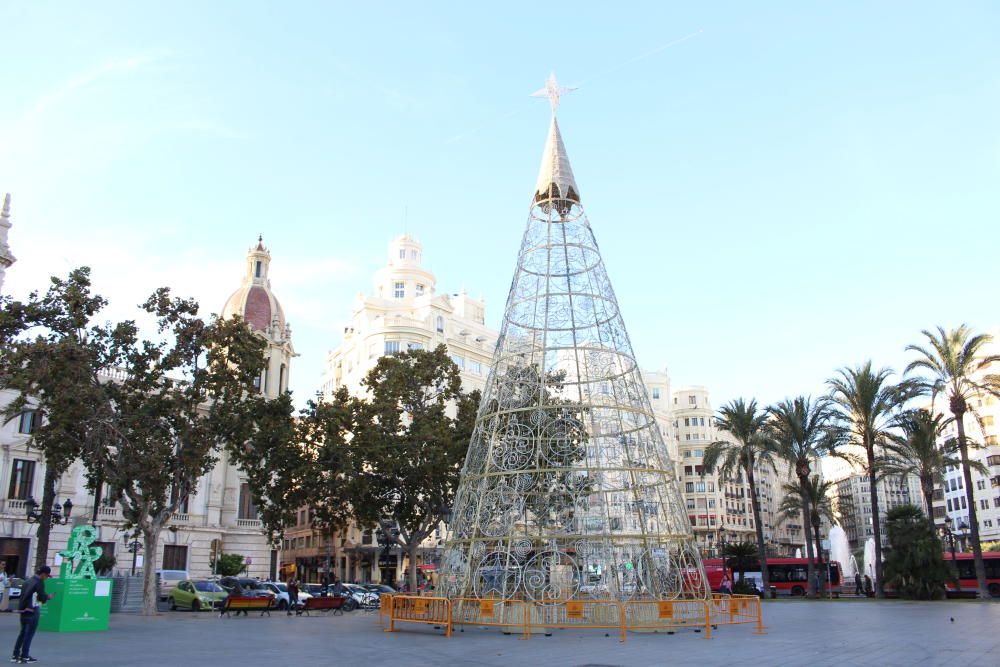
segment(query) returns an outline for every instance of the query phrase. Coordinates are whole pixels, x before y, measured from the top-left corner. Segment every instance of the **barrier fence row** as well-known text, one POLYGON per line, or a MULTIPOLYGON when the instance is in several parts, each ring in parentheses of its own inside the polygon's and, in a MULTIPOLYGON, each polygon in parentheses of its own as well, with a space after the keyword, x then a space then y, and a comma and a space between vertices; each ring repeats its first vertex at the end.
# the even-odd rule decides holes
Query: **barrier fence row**
POLYGON ((532 634, 547 633, 556 628, 578 628, 619 630, 621 642, 625 641, 629 630, 638 632, 673 631, 685 628, 693 628, 703 631, 706 639, 711 639, 713 629, 720 625, 755 624, 755 634, 766 634, 761 611, 761 602, 758 597, 738 595, 728 596, 714 594, 710 600, 685 599, 669 600, 549 600, 542 602, 519 600, 433 597, 403 594, 381 594, 380 623, 389 622, 385 632, 397 632, 396 623, 427 624, 445 628, 445 636, 451 636, 454 625, 470 625, 501 628, 505 633, 520 633, 527 640, 532 634))

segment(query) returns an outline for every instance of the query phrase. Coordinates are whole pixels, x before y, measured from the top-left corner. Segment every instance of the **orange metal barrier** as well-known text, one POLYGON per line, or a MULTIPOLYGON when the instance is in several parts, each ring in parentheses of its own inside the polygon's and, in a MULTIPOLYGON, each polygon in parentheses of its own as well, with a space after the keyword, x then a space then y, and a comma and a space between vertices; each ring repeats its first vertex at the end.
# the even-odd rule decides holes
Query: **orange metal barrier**
POLYGON ((380 593, 379 598, 380 601, 379 606, 379 624, 384 626, 385 618, 391 616, 392 606, 392 601, 394 594, 390 593, 380 593))
POLYGON ((396 594, 392 596, 389 627, 384 631, 389 632, 396 632, 395 623, 400 622, 419 623, 424 624, 446 626, 446 636, 452 636, 452 622, 451 601, 442 597, 428 597, 417 595, 404 595, 396 594))
POLYGON ((759 597, 752 595, 726 595, 714 594, 709 605, 713 625, 732 624, 756 624, 754 634, 766 634, 762 616, 761 602, 759 597))
POLYGON ((533 632, 562 628, 618 629, 621 643, 626 641, 628 630, 649 631, 691 628, 704 632, 705 639, 711 639, 713 626, 756 623, 755 634, 766 634, 762 619, 760 599, 755 596, 729 596, 713 595, 710 600, 690 599, 664 600, 555 600, 540 602, 525 600, 426 597, 417 595, 383 594, 381 598, 381 613, 389 616, 388 632, 396 631, 395 622, 409 622, 445 626, 447 636, 451 636, 454 625, 498 626, 508 633, 522 633, 522 639, 528 639, 533 632))

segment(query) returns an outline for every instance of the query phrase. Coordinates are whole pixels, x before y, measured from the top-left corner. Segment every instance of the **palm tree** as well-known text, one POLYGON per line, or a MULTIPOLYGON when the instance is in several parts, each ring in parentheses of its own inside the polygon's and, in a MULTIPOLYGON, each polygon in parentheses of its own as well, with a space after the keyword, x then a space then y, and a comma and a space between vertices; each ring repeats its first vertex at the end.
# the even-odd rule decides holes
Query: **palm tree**
MULTIPOLYGON (((822 554, 821 545, 820 530, 822 518, 826 518, 833 524, 836 520, 829 492, 835 487, 831 481, 824 481, 817 475, 812 475, 805 486, 792 483, 784 485, 785 494, 779 507, 779 521, 782 522, 790 518, 808 516, 808 523, 812 526, 816 552, 822 554)), ((809 573, 811 585, 813 582, 813 574, 809 573)), ((821 591, 816 591, 816 596, 820 595, 821 591)), ((822 558, 817 560, 822 565, 822 558)))
POLYGON ((919 370, 927 372, 926 386, 932 391, 932 403, 940 394, 946 397, 958 431, 958 446, 962 464, 979 597, 988 599, 990 595, 987 586, 972 479, 971 468, 968 452, 969 444, 965 430, 965 416, 969 414, 981 421, 972 401, 973 397, 985 394, 1000 396, 1000 376, 981 373, 991 364, 1000 361, 1000 355, 984 354, 984 349, 992 340, 991 335, 975 334, 963 323, 959 328, 947 331, 939 325, 936 334, 926 330, 922 331, 930 346, 908 345, 905 350, 917 352, 920 356, 906 367, 906 373, 919 370))
MULTIPOLYGON (((961 460, 954 455, 958 450, 957 439, 949 439, 938 446, 943 430, 952 422, 939 413, 935 414, 923 409, 902 412, 895 421, 900 433, 893 433, 885 446, 885 454, 879 466, 883 476, 897 475, 901 476, 914 475, 920 480, 922 494, 927 510, 927 517, 933 528, 933 486, 942 480, 946 467, 959 467, 961 460)), ((982 474, 988 474, 987 468, 975 460, 969 463, 982 474)))
POLYGON ((787 399, 767 409, 770 416, 768 427, 777 444, 779 453, 793 468, 801 490, 803 526, 806 536, 807 567, 810 591, 814 591, 814 561, 813 542, 810 538, 811 514, 808 490, 812 463, 825 455, 836 455, 837 433, 833 423, 834 415, 829 399, 822 398, 815 401, 805 395, 791 399, 787 399))
POLYGON ((767 412, 759 409, 755 398, 747 404, 741 397, 720 408, 715 426, 731 435, 735 441, 716 441, 707 447, 703 461, 704 469, 707 473, 717 466, 721 478, 732 478, 738 469, 745 476, 749 487, 757 545, 756 549, 761 561, 762 586, 765 591, 770 588, 766 560, 767 556, 760 514, 760 505, 754 468, 758 464, 768 464, 774 469, 773 457, 778 449, 767 429, 767 412))
MULTIPOLYGON (((735 567, 739 575, 738 581, 742 582, 745 577, 745 571, 750 566, 759 558, 759 552, 757 546, 748 541, 725 544, 723 548, 723 555, 725 559, 725 563, 729 568, 735 567)), ((762 575, 766 569, 764 565, 766 561, 760 559, 762 575)), ((768 590, 765 586, 764 591, 768 590)))
POLYGON ((889 379, 893 374, 890 369, 884 368, 875 371, 870 360, 857 367, 840 369, 837 376, 827 381, 831 389, 831 398, 838 412, 838 422, 843 431, 845 445, 864 448, 864 458, 862 464, 869 483, 869 490, 872 513, 872 526, 875 549, 875 592, 877 597, 883 597, 881 522, 878 493, 878 461, 882 458, 878 450, 884 446, 895 419, 905 402, 917 393, 917 385, 909 380, 894 385, 889 379))

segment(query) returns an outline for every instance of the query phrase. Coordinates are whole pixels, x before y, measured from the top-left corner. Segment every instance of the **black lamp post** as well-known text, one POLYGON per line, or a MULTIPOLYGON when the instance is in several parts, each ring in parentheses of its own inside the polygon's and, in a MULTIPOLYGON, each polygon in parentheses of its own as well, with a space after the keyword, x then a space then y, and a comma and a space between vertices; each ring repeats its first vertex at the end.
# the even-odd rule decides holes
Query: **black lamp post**
POLYGON ((133 555, 132 559, 131 576, 135 576, 135 573, 137 565, 137 558, 139 553, 143 548, 143 543, 138 538, 138 534, 134 534, 132 541, 126 543, 127 549, 133 555))
MULTIPOLYGON (((52 524, 57 525, 68 523, 72 513, 73 503, 68 497, 62 506, 55 504, 50 511, 51 519, 52 524)), ((30 496, 25 502, 26 519, 28 523, 39 523, 42 518, 42 514, 38 507, 38 503, 30 496)))
POLYGON ((965 552, 967 549, 967 542, 969 526, 964 519, 959 524, 956 533, 961 548, 960 551, 965 552))

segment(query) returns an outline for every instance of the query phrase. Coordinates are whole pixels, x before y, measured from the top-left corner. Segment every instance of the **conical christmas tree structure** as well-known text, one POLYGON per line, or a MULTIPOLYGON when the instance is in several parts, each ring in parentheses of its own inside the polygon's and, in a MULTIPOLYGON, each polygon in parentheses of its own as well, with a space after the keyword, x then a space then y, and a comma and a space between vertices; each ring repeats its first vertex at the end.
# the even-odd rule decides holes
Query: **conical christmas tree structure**
POLYGON ((642 599, 704 598, 708 593, 701 563, 664 441, 657 425, 604 263, 583 208, 554 113, 560 88, 550 79, 548 89, 554 112, 498 342, 457 493, 440 579, 444 595, 453 598, 487 598, 541 602, 574 599, 642 599))

